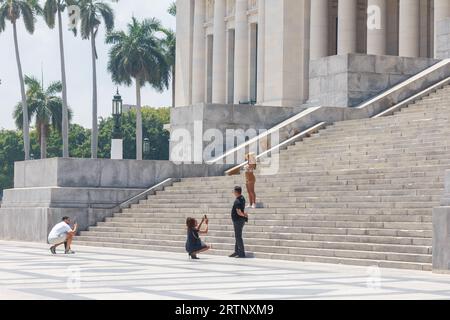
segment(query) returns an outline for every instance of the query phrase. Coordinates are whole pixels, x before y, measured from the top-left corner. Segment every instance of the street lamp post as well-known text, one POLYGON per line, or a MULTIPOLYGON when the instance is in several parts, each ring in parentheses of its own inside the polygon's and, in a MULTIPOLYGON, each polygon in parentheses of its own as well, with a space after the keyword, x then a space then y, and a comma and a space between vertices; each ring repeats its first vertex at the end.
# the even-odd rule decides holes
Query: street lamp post
POLYGON ((112 104, 112 115, 114 119, 114 126, 112 134, 111 153, 111 159, 119 160, 123 159, 123 137, 121 129, 121 122, 122 110, 123 102, 118 90, 117 88, 117 92, 113 99, 112 104))

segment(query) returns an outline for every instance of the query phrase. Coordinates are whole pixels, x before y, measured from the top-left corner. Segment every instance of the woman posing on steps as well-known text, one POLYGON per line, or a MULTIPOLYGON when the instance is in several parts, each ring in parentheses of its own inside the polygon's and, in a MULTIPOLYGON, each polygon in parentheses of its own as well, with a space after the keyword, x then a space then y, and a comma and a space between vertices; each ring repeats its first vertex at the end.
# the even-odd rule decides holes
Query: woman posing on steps
POLYGON ((246 208, 251 208, 255 209, 256 207, 256 197, 255 188, 256 178, 254 172, 256 168, 257 163, 255 153, 250 153, 246 154, 245 159, 248 163, 245 167, 245 169, 246 186, 249 196, 249 206, 246 208))
POLYGON ((206 214, 199 225, 196 220, 197 219, 191 218, 187 218, 186 222, 187 228, 187 234, 186 249, 191 259, 199 259, 196 255, 202 253, 212 248, 207 245, 200 239, 200 235, 206 235, 208 232, 208 219, 206 214), (201 230, 202 224, 206 224, 206 230, 201 230))

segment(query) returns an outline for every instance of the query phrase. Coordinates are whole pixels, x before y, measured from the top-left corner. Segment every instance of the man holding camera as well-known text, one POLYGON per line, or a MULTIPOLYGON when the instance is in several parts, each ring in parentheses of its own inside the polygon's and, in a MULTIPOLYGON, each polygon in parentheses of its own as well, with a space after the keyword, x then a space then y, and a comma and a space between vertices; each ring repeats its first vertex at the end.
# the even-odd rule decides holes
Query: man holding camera
POLYGON ((242 188, 238 186, 235 187, 233 192, 236 199, 235 199, 232 210, 231 216, 233 223, 236 242, 235 245, 235 252, 229 257, 236 258, 244 258, 246 257, 243 239, 242 235, 244 226, 247 221, 248 223, 248 215, 245 211, 245 205, 246 201, 242 194, 242 188))
POLYGON ((75 222, 73 229, 70 226, 70 217, 63 217, 61 222, 54 226, 49 234, 48 239, 48 243, 51 245, 50 250, 52 254, 56 254, 56 248, 60 245, 65 244, 65 254, 74 254, 75 252, 71 250, 71 245, 73 238, 76 233, 77 229, 77 225, 75 222))

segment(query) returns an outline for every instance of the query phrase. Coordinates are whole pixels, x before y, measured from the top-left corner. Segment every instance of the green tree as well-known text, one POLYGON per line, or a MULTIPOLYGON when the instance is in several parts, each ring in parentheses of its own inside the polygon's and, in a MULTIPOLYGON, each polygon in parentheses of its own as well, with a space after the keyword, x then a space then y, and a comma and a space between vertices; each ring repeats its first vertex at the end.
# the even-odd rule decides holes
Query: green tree
MULTIPOLYGON (((108 33, 114 29, 114 13, 111 7, 107 2, 100 0, 79 0, 78 4, 80 8, 80 19, 81 23, 80 28, 81 38, 90 40, 91 44, 92 74, 93 91, 92 102, 92 123, 91 146, 91 158, 97 158, 98 154, 98 127, 97 118, 98 114, 97 79, 97 73, 96 62, 98 58, 96 47, 96 38, 100 26, 103 20, 103 22, 108 33)), ((113 2, 117 2, 119 0, 110 0, 113 2)))
POLYGON ((156 19, 146 19, 140 22, 133 17, 131 23, 128 24, 127 32, 121 31, 112 32, 106 37, 106 42, 112 45, 109 54, 108 70, 111 74, 112 78, 115 83, 130 86, 134 81, 136 89, 136 159, 142 160, 142 125, 141 102, 141 88, 148 82, 155 90, 162 91, 168 87, 169 80, 168 75, 169 66, 166 59, 163 43, 155 34, 162 30, 161 23, 156 19))
POLYGON ((77 124, 71 124, 69 134, 69 139, 70 151, 71 155, 76 158, 87 158, 91 157, 91 150, 90 146, 91 136, 91 130, 84 128, 77 124))
POLYGON ((69 157, 69 140, 68 136, 69 127, 69 123, 67 95, 66 66, 65 68, 64 40, 62 22, 62 11, 63 13, 68 6, 73 5, 77 2, 73 0, 46 0, 43 10, 43 15, 46 23, 52 30, 55 26, 56 18, 57 17, 58 27, 60 56, 62 91, 62 107, 63 105, 62 114, 63 114, 62 121, 62 135, 63 153, 63 157, 69 157))
POLYGON ((2 194, 3 189, 13 188, 14 162, 22 160, 24 155, 23 146, 23 139, 22 134, 16 131, 10 130, 1 130, 0 133, 0 199, 2 194))
MULTIPOLYGON (((163 129, 163 125, 170 122, 170 108, 153 108, 146 107, 142 108, 143 135, 150 140, 151 149, 148 159, 159 160, 169 160, 169 132, 163 129)), ((19 161, 23 159, 23 142, 21 131, 4 130, 0 130, 0 195, 3 189, 14 187, 13 186, 14 162, 19 161)), ((69 137, 70 154, 74 157, 81 158, 87 158, 91 157, 90 141, 91 130, 84 128, 77 124, 70 124, 69 137)), ((135 136, 136 120, 136 113, 134 110, 123 114, 122 128, 124 135, 124 159, 135 159, 136 151, 135 136)), ((110 158, 110 145, 114 120, 110 117, 101 121, 99 128, 99 157, 104 158, 110 158)), ((47 143, 47 153, 49 158, 57 157, 61 157, 62 153, 61 135, 58 130, 50 126, 49 129, 47 143)), ((30 142, 31 146, 30 151, 33 158, 40 158, 41 151, 40 150, 39 135, 38 130, 34 129, 30 131, 30 142)))
POLYGON ((40 14, 42 10, 39 5, 37 0, 0 0, 0 33, 4 31, 6 27, 6 21, 9 21, 12 25, 16 62, 19 76, 23 114, 23 124, 22 122, 24 145, 25 160, 30 159, 30 144, 27 100, 26 98, 25 87, 19 49, 17 29, 17 21, 22 17, 26 29, 30 34, 34 33, 35 28, 36 14, 40 14))
MULTIPOLYGON (((35 125, 38 135, 40 143, 40 158, 47 158, 47 137, 49 130, 49 125, 59 132, 61 132, 62 126, 62 100, 58 95, 62 90, 61 82, 53 82, 45 90, 39 80, 33 77, 25 76, 25 83, 27 87, 26 95, 27 99, 27 114, 29 114, 28 122, 35 118, 35 125)), ((17 127, 21 129, 23 124, 23 108, 22 101, 16 105, 13 116, 15 120, 17 127)), ((69 118, 71 117, 71 113, 69 109, 69 118)))

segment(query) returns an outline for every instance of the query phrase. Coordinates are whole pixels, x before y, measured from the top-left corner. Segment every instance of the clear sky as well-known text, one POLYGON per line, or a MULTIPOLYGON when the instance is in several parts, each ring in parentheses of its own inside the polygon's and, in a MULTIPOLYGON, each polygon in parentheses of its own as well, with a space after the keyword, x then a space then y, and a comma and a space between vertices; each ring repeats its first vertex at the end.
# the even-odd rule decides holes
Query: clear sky
MULTIPOLYGON (((74 113, 74 122, 89 128, 91 127, 92 76, 90 59, 91 55, 90 44, 88 40, 81 40, 80 36, 75 38, 71 32, 65 30, 66 64, 68 87, 68 102, 74 113)), ((44 71, 44 83, 60 80, 60 66, 58 38, 57 29, 50 30, 42 20, 42 17, 38 17, 35 34, 30 35, 25 31, 22 22, 19 23, 19 42, 23 71, 27 75, 32 75, 41 78, 41 65, 44 71)), ((0 78, 2 82, 0 86, 0 128, 13 129, 15 125, 12 119, 12 112, 14 107, 20 99, 20 92, 11 25, 9 24, 4 32, 0 34, 0 78)), ((121 0, 116 4, 112 4, 116 15, 116 29, 124 29, 133 15, 137 18, 155 17, 161 20, 164 26, 175 29, 175 19, 166 12, 172 0, 121 0)), ((97 37, 97 45, 99 56, 97 64, 98 74, 99 116, 109 116, 111 112, 111 101, 116 89, 106 68, 107 62, 108 45, 104 44, 104 29, 102 28, 97 37)), ((158 106, 171 106, 171 95, 170 90, 162 94, 154 91, 149 87, 144 87, 142 94, 143 105, 158 106)), ((121 87, 120 90, 125 104, 135 104, 135 91, 133 86, 129 88, 121 87)))

